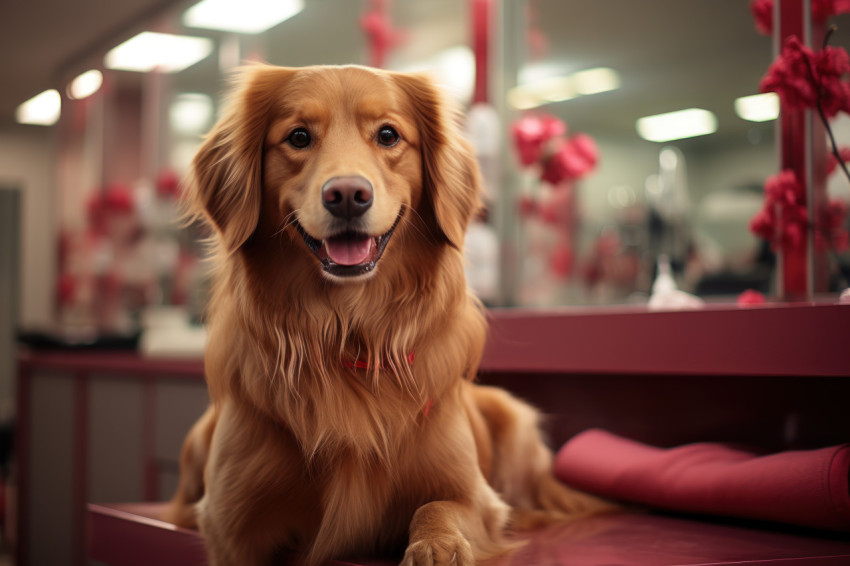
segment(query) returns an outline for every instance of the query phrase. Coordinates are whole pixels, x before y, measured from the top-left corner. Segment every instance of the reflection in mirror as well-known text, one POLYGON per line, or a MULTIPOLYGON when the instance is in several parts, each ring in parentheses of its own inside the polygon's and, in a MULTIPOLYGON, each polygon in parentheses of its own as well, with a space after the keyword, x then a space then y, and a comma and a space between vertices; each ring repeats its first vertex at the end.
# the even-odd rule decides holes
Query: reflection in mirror
POLYGON ((777 104, 769 97, 767 112, 750 97, 759 94, 759 82, 772 59, 772 40, 757 33, 748 3, 738 0, 656 1, 652 2, 526 0, 505 18, 523 22, 521 31, 508 35, 513 44, 505 46, 506 54, 506 73, 517 77, 506 95, 507 112, 514 117, 550 115, 564 123, 567 137, 584 132, 597 146, 598 161, 592 173, 569 184, 570 195, 551 196, 559 190, 540 181, 539 171, 523 166, 512 152, 519 169, 519 197, 532 195, 544 216, 522 216, 511 233, 511 211, 504 214, 508 232, 515 235, 517 264, 505 273, 517 272, 516 295, 506 299, 515 304, 603 304, 647 301, 661 253, 668 257, 679 289, 710 298, 734 296, 751 287, 767 294, 772 291, 771 253, 746 229, 766 177, 777 170, 774 128, 777 104), (553 198, 562 198, 575 212, 569 215, 570 249, 562 249, 564 226, 547 220, 546 208, 553 198))

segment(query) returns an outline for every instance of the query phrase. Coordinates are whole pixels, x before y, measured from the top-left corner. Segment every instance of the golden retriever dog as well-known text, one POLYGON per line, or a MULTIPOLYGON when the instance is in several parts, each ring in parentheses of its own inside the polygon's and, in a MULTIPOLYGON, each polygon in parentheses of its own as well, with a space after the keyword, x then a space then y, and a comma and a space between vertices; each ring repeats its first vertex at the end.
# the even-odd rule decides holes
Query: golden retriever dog
POLYGON ((244 70, 224 114, 195 157, 186 196, 190 212, 213 227, 215 279, 209 306, 205 371, 212 405, 188 434, 181 458, 181 477, 167 517, 180 525, 201 529, 212 566, 269 564, 281 549, 295 549, 309 565, 333 558, 398 552, 404 565, 471 565, 511 548, 508 527, 522 528, 604 508, 607 504, 561 485, 551 473, 552 455, 540 439, 537 411, 501 390, 473 384, 487 335, 486 315, 465 284, 462 250, 466 227, 480 205, 480 176, 473 153, 458 131, 457 116, 428 78, 352 66, 291 69, 258 65, 244 70))

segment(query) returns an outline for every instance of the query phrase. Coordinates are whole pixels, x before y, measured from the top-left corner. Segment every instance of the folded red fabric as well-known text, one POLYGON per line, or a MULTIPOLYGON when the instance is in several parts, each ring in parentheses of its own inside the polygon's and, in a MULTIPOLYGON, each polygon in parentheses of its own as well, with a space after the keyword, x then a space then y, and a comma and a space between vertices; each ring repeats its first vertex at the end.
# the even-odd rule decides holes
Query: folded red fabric
POLYGON ((850 531, 850 444, 808 451, 790 451, 767 455, 759 455, 717 443, 700 443, 665 449, 650 446, 623 438, 602 430, 594 429, 579 434, 566 443, 555 457, 555 472, 560 479, 574 487, 613 499, 674 511, 735 517, 779 522, 822 529, 850 531))

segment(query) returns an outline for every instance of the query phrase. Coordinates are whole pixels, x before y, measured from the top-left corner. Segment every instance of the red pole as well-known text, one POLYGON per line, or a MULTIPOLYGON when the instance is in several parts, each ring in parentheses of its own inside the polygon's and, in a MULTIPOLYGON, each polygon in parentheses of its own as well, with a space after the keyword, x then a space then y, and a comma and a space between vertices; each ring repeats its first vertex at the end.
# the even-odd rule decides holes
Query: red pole
POLYGON ((472 16, 472 45, 475 58, 475 68, 476 66, 473 100, 474 104, 488 102, 488 80, 489 48, 491 33, 492 0, 471 0, 472 16))
MULTIPOLYGON (((824 252, 817 252, 814 245, 814 225, 819 215, 817 211, 826 203, 826 159, 825 132, 823 126, 815 112, 809 109, 791 109, 783 107, 780 116, 780 170, 792 169, 805 190, 810 228, 799 245, 783 247, 781 266, 781 285, 784 298, 792 300, 811 299, 814 293, 826 290, 827 273, 824 252)), ((788 37, 797 36, 803 43, 817 51, 821 48, 825 33, 824 23, 813 22, 811 16, 811 0, 778 0, 775 5, 777 56, 788 37)))

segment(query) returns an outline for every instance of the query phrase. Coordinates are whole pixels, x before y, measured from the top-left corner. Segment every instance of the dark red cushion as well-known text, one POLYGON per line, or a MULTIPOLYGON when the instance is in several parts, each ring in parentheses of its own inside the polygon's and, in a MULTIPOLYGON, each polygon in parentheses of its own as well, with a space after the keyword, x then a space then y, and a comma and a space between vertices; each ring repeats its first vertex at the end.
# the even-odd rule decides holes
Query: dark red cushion
POLYGON ((761 455, 715 443, 701 443, 666 449, 649 446, 596 429, 579 434, 565 444, 556 456, 555 469, 557 477, 573 487, 614 499, 674 511, 773 521, 823 529, 850 531, 850 444, 808 451, 790 451, 767 455, 761 455))

